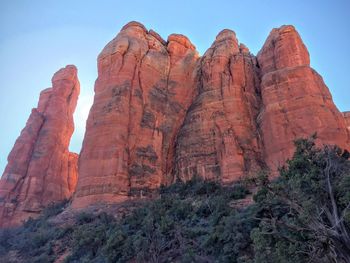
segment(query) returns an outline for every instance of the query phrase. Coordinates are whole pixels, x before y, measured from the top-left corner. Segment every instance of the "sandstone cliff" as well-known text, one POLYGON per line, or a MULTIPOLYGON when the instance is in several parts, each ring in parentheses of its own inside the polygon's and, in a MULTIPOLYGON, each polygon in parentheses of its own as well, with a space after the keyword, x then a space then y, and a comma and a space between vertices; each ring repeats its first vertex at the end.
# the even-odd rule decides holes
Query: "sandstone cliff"
POLYGON ((155 32, 136 22, 131 22, 122 28, 121 32, 104 48, 98 58, 98 78, 95 85, 95 98, 87 123, 87 128, 79 163, 79 179, 73 203, 74 208, 98 202, 118 202, 133 196, 141 197, 163 184, 169 184, 177 180, 188 180, 195 175, 227 184, 249 174, 253 174, 264 168, 270 168, 275 175, 278 168, 294 151, 293 140, 299 137, 307 137, 317 131, 320 143, 337 144, 345 149, 350 147, 349 132, 346 127, 344 116, 335 107, 330 94, 321 77, 310 67, 309 54, 299 35, 291 25, 272 30, 262 49, 255 58, 243 44, 239 44, 233 31, 227 29, 220 32, 212 45, 203 56, 199 57, 193 45, 185 36, 173 34, 165 41, 155 32))
POLYGON ((218 180, 224 183, 230 183, 247 173, 256 171, 262 168, 261 149, 261 141, 255 120, 259 110, 261 102, 259 94, 259 84, 257 62, 255 58, 243 45, 239 45, 234 32, 229 30, 224 30, 218 34, 212 46, 199 61, 199 68, 197 82, 198 94, 188 111, 185 121, 177 137, 176 156, 174 163, 176 176, 182 180, 187 180, 195 176, 218 180))
POLYGON ((172 174, 175 138, 194 95, 195 89, 196 63, 199 57, 193 45, 185 36, 173 34, 169 36, 167 43, 154 31, 147 31, 144 26, 136 22, 132 22, 123 27, 122 31, 103 49, 98 58, 98 78, 95 85, 95 99, 88 118, 86 132, 80 157, 79 166, 79 182, 73 204, 78 206, 98 201, 109 200, 119 200, 132 193, 141 194, 158 187, 163 183, 168 183, 172 181, 172 174))
POLYGON ((273 29, 257 57, 261 72, 260 90, 263 104, 257 121, 262 131, 264 146, 264 158, 267 165, 274 173, 277 168, 285 163, 286 159, 291 157, 294 150, 293 139, 300 137, 307 137, 316 132, 319 144, 336 144, 343 148, 350 148, 350 137, 346 127, 345 120, 334 104, 330 93, 321 76, 310 67, 310 60, 308 52, 299 35, 293 26, 283 26, 277 29, 273 29))
POLYGON ((33 109, 25 127, 22 131, 8 157, 8 163, 0 181, 0 226, 9 226, 16 225, 31 216, 35 217, 49 203, 71 197, 77 183, 77 168, 78 154, 68 152, 69 143, 74 129, 73 116, 79 93, 79 82, 77 76, 77 69, 73 66, 68 66, 55 73, 52 79, 52 87, 41 91, 38 107, 33 109))
POLYGON ((347 112, 345 112, 343 113, 347 127, 350 133, 350 111, 347 112))
POLYGON ((334 104, 330 93, 320 76, 311 68, 308 51, 294 27, 288 25, 273 29, 259 53, 255 57, 244 45, 239 43, 234 32, 226 29, 220 32, 210 48, 200 58, 195 47, 186 36, 171 34, 166 41, 152 30, 148 30, 139 22, 129 22, 121 31, 98 55, 98 77, 96 81, 94 101, 88 117, 83 145, 79 158, 79 175, 77 184, 77 155, 68 152, 69 141, 73 131, 72 115, 76 104, 79 88, 75 67, 68 66, 55 74, 53 78, 53 88, 42 91, 37 109, 33 110, 26 125, 9 156, 9 161, 0 183, 0 216, 2 225, 16 224, 30 215, 35 215, 48 203, 70 197, 74 191, 72 207, 77 208, 101 202, 120 202, 132 197, 141 197, 149 195, 163 184, 168 185, 178 180, 187 180, 196 176, 229 184, 244 176, 255 174, 262 169, 269 168, 274 176, 278 169, 293 154, 295 138, 308 137, 317 131, 319 144, 335 144, 350 150, 350 113, 340 113, 334 104))

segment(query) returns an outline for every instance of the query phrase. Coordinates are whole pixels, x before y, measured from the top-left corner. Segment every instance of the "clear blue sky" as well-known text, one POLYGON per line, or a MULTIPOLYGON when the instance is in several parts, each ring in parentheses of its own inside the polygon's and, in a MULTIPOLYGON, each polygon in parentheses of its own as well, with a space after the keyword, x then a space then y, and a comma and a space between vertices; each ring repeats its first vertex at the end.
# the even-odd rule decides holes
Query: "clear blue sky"
POLYGON ((189 37, 201 54, 210 46, 218 32, 225 28, 234 29, 240 42, 246 44, 255 55, 260 48, 271 29, 286 24, 294 24, 301 35, 310 52, 312 66, 321 74, 332 93, 335 103, 341 111, 350 110, 350 82, 349 71, 350 49, 350 1, 330 0, 303 0, 285 1, 277 0, 235 1, 231 0, 223 1, 188 0, 164 1, 153 0, 143 1, 65 0, 46 1, 32 0, 0 0, 0 7, 0 170, 1 175, 6 163, 6 158, 28 117, 32 108, 36 106, 40 90, 50 86, 51 75, 66 64, 74 64, 78 67, 81 86, 81 96, 75 116, 76 130, 71 143, 71 150, 79 152, 84 133, 85 120, 93 98, 93 85, 97 76, 96 59, 99 52, 119 31, 123 25, 132 20, 142 22, 148 29, 152 28, 165 38, 172 33, 181 33, 189 37))

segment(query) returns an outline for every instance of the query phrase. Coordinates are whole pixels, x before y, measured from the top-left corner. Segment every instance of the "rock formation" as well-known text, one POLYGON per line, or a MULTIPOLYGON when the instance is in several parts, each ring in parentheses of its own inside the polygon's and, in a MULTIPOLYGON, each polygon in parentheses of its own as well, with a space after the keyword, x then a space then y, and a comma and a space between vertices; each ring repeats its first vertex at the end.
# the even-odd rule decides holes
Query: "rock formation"
POLYGON ((195 176, 230 183, 248 174, 253 174, 268 166, 275 175, 277 170, 294 151, 293 140, 299 137, 307 137, 317 131, 319 138, 318 143, 337 144, 345 149, 350 147, 349 135, 343 115, 335 107, 330 94, 321 77, 310 67, 309 54, 299 35, 292 26, 283 26, 272 31, 256 58, 243 44, 239 44, 233 31, 223 30, 205 54, 200 58, 193 45, 185 36, 173 34, 165 42, 154 30, 147 31, 141 23, 131 22, 122 28, 121 32, 104 48, 98 58, 98 78, 95 85, 95 99, 89 115, 85 137, 79 163, 79 179, 73 203, 74 208, 98 202, 118 202, 132 196, 142 196, 164 184, 169 184, 177 180, 187 180, 195 176))
POLYGON ((147 31, 144 26, 136 22, 131 22, 124 27, 115 39, 110 42, 103 50, 98 57, 98 78, 95 85, 95 99, 88 118, 85 136, 79 162, 79 181, 73 205, 80 206, 98 201, 104 201, 121 200, 131 194, 142 195, 153 189, 157 188, 163 183, 168 183, 172 181, 171 177, 173 165, 174 148, 176 135, 183 121, 186 112, 194 96, 195 89, 196 63, 199 57, 193 45, 185 36, 173 34, 169 36, 167 42, 152 30, 147 31))
POLYGON ((141 23, 129 22, 98 56, 98 77, 96 81, 94 102, 89 114, 83 145, 79 158, 79 175, 76 191, 77 156, 68 152, 68 144, 73 131, 72 117, 79 91, 75 67, 69 66, 53 75, 53 88, 41 92, 38 108, 34 109, 26 125, 9 156, 9 161, 0 184, 0 213, 2 225, 16 223, 38 212, 50 202, 69 197, 74 192, 72 207, 77 208, 100 202, 119 202, 130 198, 150 195, 163 184, 170 184, 177 180, 188 180, 196 176, 229 184, 243 177, 268 167, 276 176, 278 167, 291 157, 294 150, 293 141, 300 137, 308 137, 317 131, 319 144, 336 144, 343 148, 350 149, 350 113, 340 113, 334 104, 330 93, 320 76, 310 66, 309 54, 299 35, 291 25, 272 30, 260 52, 255 57, 244 45, 239 43, 234 32, 226 29, 220 32, 210 48, 200 57, 192 43, 183 35, 171 34, 165 42, 154 30, 147 30, 141 23))
POLYGON ((35 217, 48 203, 70 198, 75 189, 77 178, 77 167, 78 155, 67 150, 74 128, 73 115, 77 102, 80 87, 75 66, 68 66, 55 73, 52 79, 52 87, 41 91, 38 107, 33 109, 27 122, 8 157, 8 163, 0 181, 0 226, 10 226, 17 225, 31 216, 35 217))
POLYGON ((264 158, 268 167, 275 173, 278 167, 284 164, 287 158, 291 157, 294 150, 293 140, 300 137, 307 137, 316 132, 319 144, 336 144, 343 148, 348 148, 350 144, 350 138, 343 115, 339 112, 332 100, 331 94, 318 73, 310 67, 310 61, 308 52, 299 35, 293 26, 283 26, 277 29, 273 29, 257 57, 261 72, 260 90, 263 104, 257 121, 262 133, 264 145, 264 158))
POLYGON ((239 45, 234 32, 229 30, 224 30, 218 34, 212 46, 204 55, 199 62, 200 70, 198 74, 198 95, 189 109, 184 123, 177 138, 175 165, 175 175, 182 180, 187 180, 195 176, 218 180, 224 183, 230 183, 247 173, 256 171, 262 168, 260 137, 255 120, 260 107, 258 70, 255 58, 243 44, 239 45))

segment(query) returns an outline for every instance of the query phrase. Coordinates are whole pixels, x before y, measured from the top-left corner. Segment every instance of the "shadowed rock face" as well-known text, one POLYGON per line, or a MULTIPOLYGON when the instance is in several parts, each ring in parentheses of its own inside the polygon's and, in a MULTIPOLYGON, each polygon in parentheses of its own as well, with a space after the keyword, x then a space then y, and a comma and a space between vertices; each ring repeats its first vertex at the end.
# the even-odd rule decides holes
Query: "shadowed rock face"
POLYGON ((285 163, 287 158, 291 157, 294 150, 293 140, 300 137, 306 137, 317 132, 319 144, 336 144, 343 148, 348 148, 350 144, 349 132, 346 128, 345 120, 334 104, 330 93, 321 76, 310 67, 310 61, 308 52, 299 35, 292 26, 284 26, 280 28, 272 30, 262 49, 256 56, 261 69, 261 77, 260 90, 263 104, 258 121, 263 136, 264 148, 264 158, 269 168, 276 174, 277 168, 285 163))
POLYGON ((52 87, 41 91, 38 107, 33 109, 26 124, 8 157, 8 163, 0 181, 0 226, 10 226, 17 225, 31 216, 35 217, 48 203, 70 198, 75 189, 77 178, 77 168, 78 154, 68 152, 69 143, 74 129, 73 114, 76 106, 80 88, 77 76, 77 69, 73 66, 68 66, 55 73, 52 79, 52 87))

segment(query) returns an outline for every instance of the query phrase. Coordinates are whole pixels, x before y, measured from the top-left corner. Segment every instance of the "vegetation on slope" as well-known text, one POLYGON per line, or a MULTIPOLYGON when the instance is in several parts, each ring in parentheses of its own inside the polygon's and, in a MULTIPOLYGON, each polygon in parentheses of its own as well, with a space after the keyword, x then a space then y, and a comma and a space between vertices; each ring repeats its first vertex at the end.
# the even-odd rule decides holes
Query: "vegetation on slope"
POLYGON ((105 213, 95 214, 82 213, 76 216, 75 223, 63 227, 54 225, 49 219, 62 211, 66 204, 50 206, 40 218, 28 221, 24 226, 16 229, 3 230, 0 236, 0 252, 2 259, 12 262, 53 262, 64 255, 66 262, 295 262, 350 262, 350 242, 349 238, 350 218, 350 165, 347 154, 336 148, 326 147, 322 149, 315 148, 313 139, 297 141, 295 155, 280 172, 281 176, 273 181, 269 181, 266 173, 262 173, 255 178, 230 186, 221 186, 214 182, 203 181, 196 178, 186 183, 180 182, 160 190, 160 197, 133 211, 119 220, 105 213), (247 206, 240 205, 240 200, 250 195, 246 186, 253 184, 258 189, 254 197, 255 202, 247 206))

